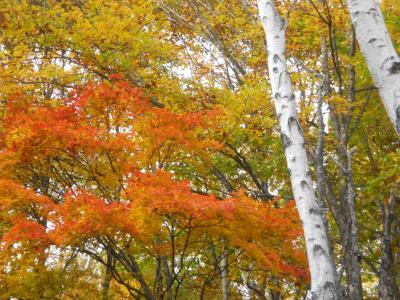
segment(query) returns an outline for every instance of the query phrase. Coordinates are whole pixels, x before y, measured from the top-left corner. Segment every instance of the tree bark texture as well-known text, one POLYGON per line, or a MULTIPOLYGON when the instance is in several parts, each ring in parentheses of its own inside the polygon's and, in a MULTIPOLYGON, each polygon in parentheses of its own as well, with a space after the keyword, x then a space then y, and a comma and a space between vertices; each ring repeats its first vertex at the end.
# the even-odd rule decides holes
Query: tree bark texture
POLYGON ((396 279, 393 268, 394 260, 393 262, 392 239, 393 239, 392 232, 392 227, 395 220, 395 212, 398 206, 399 200, 393 192, 390 196, 389 202, 386 209, 384 204, 381 203, 381 212, 383 224, 383 236, 381 244, 382 255, 381 259, 379 277, 379 298, 383 300, 395 300, 400 299, 399 287, 397 286, 396 279))
POLYGON ((292 89, 291 80, 287 67, 285 52, 286 48, 286 21, 281 18, 272 0, 258 0, 258 6, 259 14, 266 34, 268 58, 268 67, 274 103, 280 127, 282 141, 288 166, 294 196, 302 224, 305 236, 307 254, 311 273, 311 293, 313 299, 339 299, 336 272, 329 246, 327 231, 323 212, 316 198, 312 184, 304 141, 303 132, 298 119, 294 94, 292 89))
POLYGON ((400 59, 395 49, 388 32, 378 0, 347 0, 347 4, 349 9, 353 25, 355 29, 358 42, 362 53, 366 61, 368 68, 383 101, 386 110, 397 133, 400 134, 400 59))

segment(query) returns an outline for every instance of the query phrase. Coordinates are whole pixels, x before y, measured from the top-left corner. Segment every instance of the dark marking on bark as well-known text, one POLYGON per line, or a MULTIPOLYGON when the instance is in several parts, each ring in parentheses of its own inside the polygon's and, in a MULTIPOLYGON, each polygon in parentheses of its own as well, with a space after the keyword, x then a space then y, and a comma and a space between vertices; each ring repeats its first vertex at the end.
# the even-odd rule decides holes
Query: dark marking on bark
POLYGON ((280 59, 278 54, 274 54, 273 57, 273 59, 274 63, 278 63, 280 59))
POLYGON ((290 77, 288 72, 286 71, 281 72, 279 75, 279 80, 278 85, 279 89, 282 83, 282 80, 286 80, 286 83, 290 85, 290 77), (283 79, 282 76, 285 76, 283 79))
POLYGON ((381 67, 382 70, 386 70, 390 72, 390 70, 392 67, 392 66, 395 62, 395 57, 393 56, 389 56, 391 57, 388 57, 382 62, 381 67))
POLYGON ((323 214, 322 213, 321 210, 317 208, 318 209, 314 208, 310 208, 309 211, 310 214, 317 215, 319 216, 323 214))
POLYGON ((334 291, 335 289, 335 285, 334 283, 330 281, 326 281, 323 287, 326 290, 334 291))
POLYGON ((368 12, 369 15, 370 13, 373 17, 377 17, 375 16, 379 15, 378 10, 375 8, 371 8, 368 12))
POLYGON ((286 135, 282 133, 281 136, 282 143, 284 148, 285 149, 291 145, 292 145, 292 142, 290 138, 286 135))
POLYGON ((400 73, 400 62, 395 62, 397 61, 393 62, 391 67, 389 68, 389 72, 392 74, 400 73))
POLYGON ((323 246, 321 246, 317 244, 316 246, 315 244, 313 248, 314 254, 320 253, 322 255, 327 255, 326 251, 321 247, 323 246))
POLYGON ((276 67, 274 67, 272 71, 274 72, 272 73, 278 73, 278 68, 276 67))
POLYGON ((398 106, 396 110, 396 128, 398 133, 400 134, 400 106, 398 106))
POLYGON ((310 189, 310 187, 307 181, 306 180, 302 180, 300 183, 302 188, 303 189, 307 188, 310 189))
POLYGON ((303 132, 300 126, 299 122, 296 117, 292 116, 288 118, 288 123, 289 131, 293 130, 292 129, 292 128, 296 128, 299 133, 303 136, 303 132))
POLYGON ((276 92, 274 96, 275 100, 280 100, 281 98, 281 94, 277 92, 277 94, 276 92))

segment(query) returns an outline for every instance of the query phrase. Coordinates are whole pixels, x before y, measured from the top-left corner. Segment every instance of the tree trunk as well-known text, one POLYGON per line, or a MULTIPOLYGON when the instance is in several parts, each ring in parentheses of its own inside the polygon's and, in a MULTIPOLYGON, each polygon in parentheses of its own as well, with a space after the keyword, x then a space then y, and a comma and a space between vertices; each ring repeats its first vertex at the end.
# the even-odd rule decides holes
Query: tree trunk
POLYGON ((280 292, 276 291, 271 291, 271 300, 282 300, 282 296, 280 292))
MULTIPOLYGON (((172 300, 173 298, 172 292, 173 290, 173 284, 172 279, 173 273, 172 275, 173 270, 170 270, 167 257, 166 258, 165 256, 160 259, 163 261, 165 276, 166 285, 167 293, 167 300, 172 300)), ((171 257, 171 260, 175 258, 173 257, 171 257)))
POLYGON ((332 256, 329 248, 327 230, 323 212, 317 201, 312 185, 304 142, 303 132, 298 119, 294 94, 292 90, 290 74, 287 69, 285 53, 286 47, 286 21, 282 19, 275 7, 273 0, 258 0, 258 7, 261 20, 266 33, 268 57, 268 67, 276 113, 280 126, 282 140, 289 171, 294 196, 304 230, 307 253, 311 275, 311 291, 313 299, 339 299, 337 279, 332 256))
POLYGON ((223 244, 221 263, 221 275, 222 295, 222 300, 228 300, 229 298, 229 288, 230 284, 229 283, 229 275, 228 256, 228 251, 227 246, 225 241, 223 241, 224 245, 223 244))
POLYGON ((385 209, 385 205, 381 202, 380 208, 382 217, 383 225, 383 239, 381 245, 382 252, 382 256, 380 265, 379 292, 379 298, 383 300, 395 300, 400 299, 400 295, 393 269, 393 262, 392 239, 392 228, 393 222, 395 218, 395 211, 398 205, 398 198, 392 193, 390 197, 387 209, 385 209))
POLYGON ((102 284, 102 300, 108 300, 110 299, 109 294, 110 283, 112 278, 111 270, 110 270, 108 266, 107 266, 105 270, 105 272, 102 284))
POLYGON ((383 15, 380 9, 379 2, 375 0, 347 0, 348 7, 361 51, 365 59, 376 86, 377 87, 391 121, 394 126, 397 133, 400 134, 400 59, 394 47, 385 24, 383 15))
POLYGON ((161 257, 157 257, 156 260, 156 271, 154 287, 154 293, 158 299, 162 299, 163 297, 163 280, 162 263, 162 259, 161 257))
POLYGON ((345 251, 346 271, 348 286, 348 295, 350 299, 362 299, 362 292, 361 271, 360 264, 361 258, 358 239, 358 224, 355 211, 355 194, 353 190, 352 167, 352 154, 347 150, 347 164, 348 162, 347 171, 347 198, 349 226, 348 227, 345 244, 345 251))
POLYGON ((107 259, 107 263, 106 263, 103 277, 102 286, 102 300, 109 300, 110 298, 109 292, 111 280, 112 280, 113 257, 110 253, 111 252, 107 251, 107 256, 106 254, 107 259))
MULTIPOLYGON (((340 237, 342 245, 343 261, 346 272, 347 286, 347 296, 351 299, 362 299, 362 289, 360 267, 360 256, 358 238, 358 225, 355 212, 355 194, 353 190, 352 167, 352 156, 347 148, 351 115, 342 117, 343 122, 339 122, 339 118, 335 117, 332 118, 333 126, 338 129, 335 134, 338 144, 336 149, 340 167, 338 172, 339 198, 339 206, 336 202, 336 197, 333 191, 328 174, 325 168, 324 161, 325 124, 324 124, 322 107, 325 96, 331 96, 329 69, 328 68, 328 54, 325 44, 325 40, 321 37, 322 70, 322 74, 320 86, 318 94, 317 111, 317 121, 319 132, 314 162, 316 166, 316 172, 318 191, 318 197, 320 201, 320 205, 324 206, 323 198, 326 197, 326 202, 330 210, 339 229, 340 237)), ((349 103, 354 101, 355 72, 354 66, 351 66, 349 73, 349 103)), ((352 29, 350 56, 355 56, 355 36, 352 29)))

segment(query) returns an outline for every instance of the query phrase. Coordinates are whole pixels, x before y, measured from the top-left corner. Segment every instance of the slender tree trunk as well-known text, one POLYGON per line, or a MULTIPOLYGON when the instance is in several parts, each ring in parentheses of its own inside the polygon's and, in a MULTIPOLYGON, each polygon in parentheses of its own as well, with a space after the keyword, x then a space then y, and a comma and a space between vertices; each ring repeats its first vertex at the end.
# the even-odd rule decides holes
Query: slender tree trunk
POLYGON ((104 272, 102 284, 102 300, 109 300, 110 298, 109 292, 110 288, 110 284, 112 279, 113 257, 109 251, 107 251, 106 257, 107 261, 104 272))
MULTIPOLYGON (((353 188, 353 173, 352 154, 348 148, 348 144, 350 136, 350 125, 352 118, 351 110, 343 119, 343 138, 341 139, 341 143, 345 149, 346 155, 347 172, 346 173, 346 193, 349 224, 346 244, 348 244, 348 249, 345 249, 347 256, 347 266, 351 266, 346 269, 348 284, 348 294, 351 299, 363 299, 363 293, 361 275, 361 268, 360 264, 361 260, 361 255, 358 237, 358 223, 356 215, 356 195, 353 188)), ((352 63, 349 68, 348 91, 348 101, 353 104, 355 100, 355 94, 356 72, 355 67, 352 63)), ((350 35, 350 47, 349 56, 354 57, 356 53, 356 34, 353 26, 351 26, 350 35)))
POLYGON ((379 295, 380 299, 387 300, 395 300, 400 299, 400 294, 399 289, 397 285, 396 280, 393 269, 393 262, 392 239, 392 228, 393 222, 395 218, 395 211, 398 205, 399 200, 393 193, 390 197, 387 209, 385 209, 385 205, 381 202, 380 208, 382 217, 383 225, 383 239, 381 244, 382 254, 379 273, 379 295))
POLYGON ((106 267, 104 276, 102 284, 102 300, 109 300, 109 292, 110 284, 112 277, 111 270, 108 268, 110 267, 106 267))
MULTIPOLYGON (((167 257, 163 256, 162 259, 164 267, 165 277, 167 292, 167 300, 172 300, 173 298, 172 289, 173 291, 172 273, 172 269, 171 271, 168 262, 167 257)), ((171 257, 171 260, 175 258, 173 257, 171 257)))
MULTIPOLYGON (((230 298, 229 295, 230 288, 229 275, 228 249, 228 246, 226 240, 222 238, 221 243, 222 241, 222 249, 220 265, 220 270, 221 286, 222 300, 227 300, 230 298)), ((234 190, 232 186, 226 178, 217 168, 213 168, 213 172, 215 175, 220 181, 226 190, 228 194, 232 192, 234 190)))
POLYGON ((346 264, 347 266, 346 271, 348 286, 348 295, 350 299, 358 300, 363 298, 362 294, 361 270, 360 265, 361 257, 359 248, 358 235, 358 224, 355 211, 355 194, 353 190, 352 167, 352 154, 347 151, 347 160, 348 164, 347 171, 347 199, 349 223, 349 227, 347 231, 347 239, 345 242, 346 245, 345 250, 346 264))
POLYGON ((156 260, 156 273, 154 287, 153 291, 157 298, 162 299, 163 293, 163 282, 162 261, 162 257, 157 257, 156 260))
POLYGON ((221 267, 221 275, 222 295, 222 300, 228 300, 229 298, 229 287, 230 285, 229 280, 229 276, 228 257, 228 249, 227 249, 225 241, 224 240, 224 245, 222 250, 221 267))
POLYGON ((281 293, 279 291, 273 290, 275 291, 271 291, 271 300, 281 300, 283 299, 281 293))
POLYGON ((396 132, 400 135, 400 59, 394 47, 385 24, 383 15, 380 9, 379 1, 375 0, 347 0, 348 7, 361 51, 365 59, 376 86, 378 89, 390 119, 395 128, 396 132))
POLYGON ((276 112, 280 127, 282 140, 289 171, 294 196, 304 230, 307 252, 311 275, 311 291, 313 299, 339 299, 337 279, 332 256, 329 247, 328 237, 323 212, 317 201, 312 184, 304 142, 303 133, 297 115, 295 97, 292 88, 290 75, 287 69, 285 53, 286 47, 286 20, 283 20, 277 11, 273 0, 258 0, 258 6, 260 17, 266 33, 268 57, 268 66, 276 112))

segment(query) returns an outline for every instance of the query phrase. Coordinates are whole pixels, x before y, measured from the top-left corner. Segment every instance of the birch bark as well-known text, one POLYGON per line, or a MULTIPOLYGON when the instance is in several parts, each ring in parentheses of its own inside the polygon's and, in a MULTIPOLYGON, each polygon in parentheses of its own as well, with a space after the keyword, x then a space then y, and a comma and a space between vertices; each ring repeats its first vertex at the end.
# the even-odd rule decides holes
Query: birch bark
POLYGON ((379 92, 391 121, 394 126, 397 133, 400 134, 400 59, 394 47, 385 24, 383 15, 380 9, 379 2, 375 0, 347 0, 347 4, 349 9, 353 25, 355 29, 358 42, 362 53, 365 59, 372 77, 379 92))
POLYGON ((312 299, 339 299, 336 272, 328 243, 327 229, 324 222, 324 214, 317 201, 310 176, 302 129, 298 120, 294 93, 292 89, 291 80, 287 67, 285 54, 286 46, 286 22, 277 11, 273 0, 258 0, 258 6, 259 14, 266 34, 268 58, 268 67, 272 91, 277 117, 279 122, 282 140, 288 167, 294 196, 302 224, 305 236, 307 254, 311 273, 311 289, 312 299))

